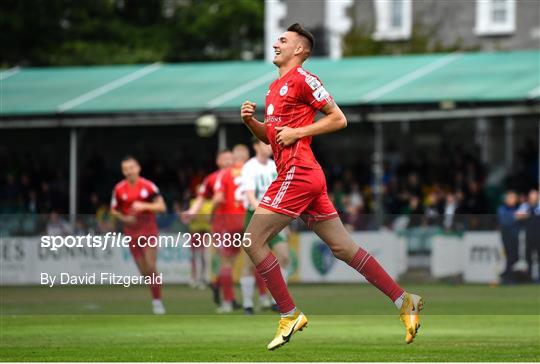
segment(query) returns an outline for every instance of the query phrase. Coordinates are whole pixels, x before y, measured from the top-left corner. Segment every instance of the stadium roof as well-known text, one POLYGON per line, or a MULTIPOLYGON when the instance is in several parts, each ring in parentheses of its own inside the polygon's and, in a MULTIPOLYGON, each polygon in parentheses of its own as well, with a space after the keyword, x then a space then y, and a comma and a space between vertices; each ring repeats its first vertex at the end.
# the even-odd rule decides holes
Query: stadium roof
MULTIPOLYGON (((219 111, 235 110, 246 99, 250 99, 262 106, 268 85, 277 75, 275 66, 261 61, 224 62, 111 66, 35 68, 16 68, 0 73, 1 91, 1 115, 4 120, 23 117, 75 117, 83 115, 109 116, 117 114, 198 113, 210 108, 219 111)), ((357 57, 338 60, 312 59, 304 67, 320 77, 340 105, 348 107, 379 105, 399 105, 438 104, 442 102, 503 103, 522 102, 540 99, 540 50, 486 53, 461 53, 395 56, 357 57)))

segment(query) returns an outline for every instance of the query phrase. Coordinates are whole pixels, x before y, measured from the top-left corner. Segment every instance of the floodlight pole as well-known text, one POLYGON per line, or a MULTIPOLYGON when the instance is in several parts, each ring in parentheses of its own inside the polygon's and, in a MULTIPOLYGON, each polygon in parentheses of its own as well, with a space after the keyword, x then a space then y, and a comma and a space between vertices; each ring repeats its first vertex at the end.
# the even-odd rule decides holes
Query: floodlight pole
POLYGON ((227 148, 227 136, 226 129, 225 125, 220 125, 218 131, 218 150, 223 150, 227 148))
POLYGON ((384 140, 384 134, 382 122, 375 122, 375 142, 372 168, 375 177, 374 190, 376 206, 375 217, 375 223, 377 230, 383 225, 383 187, 384 165, 383 166, 384 154, 383 146, 384 140))
POLYGON ((76 219, 77 211, 77 162, 78 136, 76 128, 71 128, 70 135, 70 145, 69 178, 69 218, 72 228, 74 228, 76 219))

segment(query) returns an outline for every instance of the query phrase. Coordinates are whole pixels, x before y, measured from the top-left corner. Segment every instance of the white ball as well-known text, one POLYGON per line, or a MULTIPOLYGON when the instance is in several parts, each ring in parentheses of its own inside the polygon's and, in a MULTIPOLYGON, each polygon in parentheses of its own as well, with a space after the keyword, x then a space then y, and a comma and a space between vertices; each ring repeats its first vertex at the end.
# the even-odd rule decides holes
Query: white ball
POLYGON ((218 125, 217 117, 213 114, 205 114, 196 119, 196 131, 198 136, 203 137, 209 137, 213 135, 217 129, 218 125))

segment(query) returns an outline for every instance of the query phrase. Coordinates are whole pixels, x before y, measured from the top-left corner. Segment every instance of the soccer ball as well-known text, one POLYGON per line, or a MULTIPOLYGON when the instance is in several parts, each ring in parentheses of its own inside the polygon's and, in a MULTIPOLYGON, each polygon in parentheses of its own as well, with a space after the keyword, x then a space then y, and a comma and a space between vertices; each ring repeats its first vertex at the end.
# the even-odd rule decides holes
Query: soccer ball
POLYGON ((203 137, 208 137, 212 136, 215 132, 217 128, 218 124, 217 117, 213 114, 205 114, 196 119, 196 131, 198 136, 203 137))

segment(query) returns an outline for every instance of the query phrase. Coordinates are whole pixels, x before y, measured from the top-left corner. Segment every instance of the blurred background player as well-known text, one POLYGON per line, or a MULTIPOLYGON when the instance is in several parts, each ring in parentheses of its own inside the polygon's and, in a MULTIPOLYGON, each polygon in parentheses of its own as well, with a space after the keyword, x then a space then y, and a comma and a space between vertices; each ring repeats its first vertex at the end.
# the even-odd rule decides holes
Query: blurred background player
MULTIPOLYGON (((230 150, 225 149, 218 151, 215 161, 218 169, 206 176, 197 191, 197 196, 190 204, 190 208, 182 213, 181 216, 182 221, 186 224, 190 224, 193 219, 197 219, 197 214, 202 213, 202 215, 208 213, 208 218, 212 221, 211 228, 212 233, 216 231, 213 219, 212 220, 213 210, 213 201, 215 185, 218 176, 221 171, 227 168, 232 164, 233 158, 230 150), (209 212, 204 210, 205 202, 212 206, 209 212)), ((198 269, 195 265, 197 264, 197 261, 202 261, 205 266, 207 264, 205 259, 204 246, 198 249, 191 246, 192 254, 194 254, 192 261, 192 272, 198 269), (199 259, 195 258, 196 255, 199 259)), ((210 286, 213 292, 213 300, 218 305, 220 304, 219 285, 219 274, 217 278, 210 286)))
POLYGON ((215 206, 214 213, 214 234, 217 233, 219 241, 214 242, 219 245, 220 262, 219 283, 222 290, 223 298, 221 305, 216 312, 221 313, 227 313, 232 312, 234 299, 233 278, 232 268, 237 256, 240 251, 240 247, 236 247, 231 244, 234 234, 239 234, 242 238, 244 232, 243 225, 245 210, 243 203, 243 197, 241 181, 241 175, 242 167, 249 157, 249 149, 244 144, 238 144, 232 149, 233 160, 233 164, 219 173, 215 185, 214 202, 215 206), (227 243, 226 233, 231 235, 227 243))
MULTIPOLYGON (((120 220, 124 226, 124 233, 132 238, 130 250, 140 273, 145 276, 154 276, 158 275, 156 266, 157 254, 157 247, 143 246, 137 244, 139 237, 146 238, 140 241, 145 244, 148 237, 159 235, 155 214, 166 212, 166 206, 157 186, 152 182, 140 176, 141 168, 137 160, 131 156, 126 156, 121 163, 121 169, 125 179, 119 182, 114 188, 111 201, 111 214, 120 220)), ((153 300, 152 305, 154 314, 165 314, 165 309, 161 300, 161 284, 152 284, 150 287, 153 300)))
MULTIPOLYGON (((203 289, 208 285, 206 277, 207 261, 205 251, 205 246, 202 244, 198 245, 193 243, 190 245, 191 253, 191 277, 190 286, 194 288, 203 289)), ((192 215, 193 217, 188 225, 189 232, 192 234, 198 234, 202 235, 212 233, 211 224, 213 205, 212 200, 204 199, 202 204, 197 214, 196 215, 192 215)), ((196 197, 191 200, 190 207, 197 203, 198 197, 196 197)))
MULTIPOLYGON (((254 137, 252 143, 255 152, 255 156, 245 163, 242 169, 242 187, 244 194, 244 205, 246 209, 245 227, 246 229, 260 201, 263 197, 267 189, 277 176, 277 172, 275 162, 271 159, 272 153, 271 147, 254 137)), ((245 259, 243 275, 240 281, 244 310, 246 314, 253 314, 253 296, 255 283, 256 281, 259 292, 259 303, 262 308, 270 308, 272 304, 263 279, 254 269, 253 265, 249 259, 245 259)), ((289 253, 286 238, 284 232, 280 232, 273 238, 269 241, 269 246, 275 253, 281 268, 283 277, 287 279, 287 270, 289 263, 289 253)))

